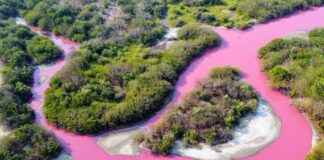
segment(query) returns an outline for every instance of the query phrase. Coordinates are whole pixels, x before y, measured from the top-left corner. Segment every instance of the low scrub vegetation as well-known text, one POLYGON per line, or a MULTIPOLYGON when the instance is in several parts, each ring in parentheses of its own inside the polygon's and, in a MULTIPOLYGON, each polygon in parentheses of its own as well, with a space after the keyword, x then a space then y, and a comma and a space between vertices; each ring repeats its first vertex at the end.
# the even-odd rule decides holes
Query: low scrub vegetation
POLYGON ((58 126, 74 132, 83 133, 96 133, 108 129, 112 129, 122 127, 145 119, 152 115, 162 107, 170 92, 178 76, 194 57, 199 56, 207 48, 219 45, 220 39, 217 34, 209 28, 196 26, 186 26, 179 31, 179 38, 171 46, 166 49, 159 50, 147 48, 141 44, 128 41, 123 43, 111 41, 102 42, 94 40, 83 44, 80 49, 66 66, 52 79, 50 88, 46 94, 45 109, 45 114, 49 121, 58 126))
POLYGON ((0 141, 0 159, 5 160, 52 160, 53 157, 57 157, 61 151, 61 147, 54 137, 39 127, 35 125, 26 125, 13 131, 5 138, 0 141))
POLYGON ((35 35, 26 27, 16 25, 11 21, 0 21, 0 60, 4 63, 4 67, 2 75, 4 82, 1 87, 0 92, 0 102, 1 106, 0 111, 0 117, 9 127, 14 128, 24 124, 31 123, 33 119, 33 114, 27 105, 28 100, 32 97, 31 88, 33 81, 33 73, 35 65, 37 65, 51 62, 61 55, 59 50, 49 39, 35 35))
POLYGON ((319 141, 315 147, 311 152, 306 158, 306 160, 323 160, 324 156, 324 141, 321 141, 320 143, 319 141))
POLYGON ((44 30, 52 31, 53 33, 67 37, 75 41, 82 42, 92 39, 99 39, 120 38, 118 39, 130 38, 134 41, 139 41, 146 44, 151 44, 163 36, 165 31, 163 26, 160 21, 166 14, 166 1, 162 0, 104 0, 100 1, 66 0, 23 0, 19 1, 15 0, 5 0, 4 4, 0 6, 0 16, 4 17, 21 15, 26 19, 29 24, 40 27, 44 30))
MULTIPOLYGON (((270 78, 272 86, 280 90, 294 99, 294 104, 302 111, 306 112, 314 123, 315 127, 321 136, 324 132, 324 54, 324 29, 314 29, 307 35, 309 36, 304 38, 278 39, 274 40, 260 50, 260 57, 263 63, 263 69, 270 78)), ((311 153, 315 156, 310 156, 312 160, 316 157, 316 154, 321 155, 320 146, 311 153)), ((320 158, 315 158, 315 160, 320 160, 320 158)))
POLYGON ((148 132, 138 138, 139 142, 143 142, 144 146, 150 149, 155 153, 162 154, 169 154, 176 141, 182 141, 186 147, 195 147, 202 143, 213 145, 226 142, 232 139, 232 128, 239 123, 239 120, 247 114, 255 111, 258 103, 257 95, 251 87, 240 80, 240 75, 239 71, 233 68, 226 67, 224 68, 216 68, 211 71, 209 78, 201 82, 197 88, 197 89, 187 96, 181 104, 177 106, 173 106, 171 110, 148 132))
POLYGON ((168 7, 168 19, 171 25, 178 26, 189 23, 203 23, 213 25, 220 25, 230 27, 234 27, 242 29, 248 28, 257 22, 264 22, 287 15, 299 10, 303 10, 315 6, 324 5, 324 0, 169 0, 168 7))
POLYGON ((7 18, 10 16, 16 16, 21 15, 31 24, 53 32, 57 34, 66 36, 75 41, 82 42, 96 38, 107 39, 118 36, 119 37, 138 36, 132 40, 149 40, 145 43, 153 43, 163 32, 161 20, 167 18, 170 25, 179 27, 185 24, 200 23, 212 25, 220 25, 228 27, 234 27, 242 29, 248 28, 257 22, 264 22, 293 13, 298 10, 303 10, 315 6, 323 5, 324 0, 99 0, 93 0, 89 1, 79 0, 23 0, 19 1, 15 0, 0 0, 0 18, 7 18))
POLYGON ((38 36, 25 27, 16 25, 13 21, 0 21, 0 59, 4 66, 2 70, 3 83, 0 88, 0 120, 1 124, 4 124, 12 130, 8 136, 4 137, 0 144, 0 159, 7 160, 16 160, 37 159, 48 160, 58 155, 61 149, 59 143, 57 143, 54 137, 47 133, 42 129, 32 124, 34 120, 34 115, 28 104, 29 101, 32 96, 31 89, 33 81, 33 72, 36 65, 38 65, 52 62, 61 55, 59 50, 49 39, 38 36))

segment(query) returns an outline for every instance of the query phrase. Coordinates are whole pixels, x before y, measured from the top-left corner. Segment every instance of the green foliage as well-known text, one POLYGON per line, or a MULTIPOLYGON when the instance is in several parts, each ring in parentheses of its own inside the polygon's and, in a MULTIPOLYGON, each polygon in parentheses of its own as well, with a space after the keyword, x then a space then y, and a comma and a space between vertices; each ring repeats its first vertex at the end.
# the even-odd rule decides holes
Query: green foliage
MULTIPOLYGON (((260 50, 260 57, 263 63, 263 69, 269 77, 273 86, 280 89, 294 98, 295 105, 302 111, 306 112, 309 116, 320 135, 324 132, 324 78, 324 58, 323 54, 324 50, 324 29, 315 29, 310 31, 307 39, 294 38, 290 39, 278 39, 271 42, 260 50)), ((307 158, 307 160, 321 160, 323 151, 323 145, 321 142, 317 148, 316 146, 307 158)))
POLYGON ((29 41, 27 47, 27 51, 34 60, 34 62, 38 64, 42 64, 51 62, 61 56, 61 52, 59 50, 53 43, 53 42, 48 39, 48 38, 36 36, 29 41))
POLYGON ((2 124, 3 122, 8 126, 9 126, 13 128, 16 128, 22 125, 31 123, 34 119, 34 115, 30 108, 26 105, 28 104, 23 104, 15 95, 3 87, 0 91, 0 97, 1 95, 0 102, 0 106, 2 106, 0 109, 1 114, 0 115, 2 124))
POLYGON ((211 5, 220 4, 224 1, 220 0, 183 0, 183 3, 190 6, 198 6, 211 5))
POLYGON ((186 24, 199 23, 213 25, 221 25, 227 27, 233 27, 241 29, 245 29, 250 27, 258 22, 264 22, 284 16, 292 13, 299 10, 303 10, 315 6, 324 5, 324 0, 169 0, 168 7, 168 20, 171 25, 176 26, 180 24, 186 24))
POLYGON ((202 143, 206 143, 212 145, 226 142, 232 138, 231 129, 238 124, 239 120, 247 114, 256 110, 257 102, 257 95, 251 87, 240 80, 240 72, 236 69, 227 67, 225 68, 216 68, 211 71, 209 78, 202 82, 200 84, 197 89, 185 98, 183 103, 177 106, 174 106, 161 120, 157 125, 152 128, 149 132, 144 134, 144 140, 141 141, 146 147, 159 154, 169 154, 176 140, 180 140, 188 147, 194 147, 202 143), (165 135, 172 135, 172 139, 166 139, 165 135))
POLYGON ((164 135, 163 134, 162 138, 157 141, 156 140, 153 144, 152 142, 150 147, 154 153, 159 154, 166 155, 170 153, 170 149, 171 149, 174 143, 175 139, 174 135, 172 134, 174 133, 168 133, 164 135))
POLYGON ((2 140, 0 146, 0 159, 7 160, 19 160, 36 159, 49 160, 53 158, 53 157, 57 157, 60 152, 61 152, 61 148, 59 144, 52 135, 49 134, 39 127, 34 125, 25 125, 20 128, 15 130, 2 140))
POLYGON ((71 131, 81 133, 96 133, 106 129, 112 129, 127 125, 144 120, 158 111, 166 100, 179 74, 189 63, 194 57, 200 55, 206 48, 220 44, 220 38, 211 29, 197 26, 187 26, 179 31, 180 38, 168 48, 163 49, 160 53, 152 53, 150 49, 133 41, 128 41, 123 43, 114 41, 108 41, 104 42, 93 40, 83 44, 80 49, 71 60, 51 81, 51 87, 46 94, 45 107, 45 114, 49 121, 60 127, 65 128, 71 131), (183 34, 195 33, 188 36, 183 34))
POLYGON ((318 144, 316 144, 315 148, 313 148, 311 152, 306 158, 306 160, 323 160, 324 158, 324 149, 323 151, 324 146, 324 142, 323 141, 319 141, 321 142, 318 142, 318 144))
MULTIPOLYGON (((157 39, 162 38, 165 33, 163 25, 159 21, 165 17, 167 9, 166 1, 162 0, 147 0, 133 1, 117 0, 109 2, 105 1, 80 1, 76 0, 75 2, 62 0, 60 1, 53 0, 35 1, 31 4, 29 0, 24 0, 20 2, 24 7, 18 8, 12 7, 21 12, 23 17, 32 25, 37 26, 45 30, 49 30, 56 34, 65 36, 75 41, 82 42, 92 39, 116 39, 116 37, 125 41, 138 41, 142 43, 150 45, 155 43, 157 39)), ((2 11, 0 7, 0 14, 2 11)))
POLYGON ((210 74, 211 78, 216 79, 224 79, 228 78, 232 80, 237 79, 241 76, 240 73, 240 71, 234 68, 229 68, 225 69, 221 68, 216 68, 212 70, 210 74))
POLYGON ((195 146, 199 144, 199 136, 197 131, 193 130, 190 130, 186 132, 183 135, 183 141, 186 146, 195 146))
POLYGON ((315 5, 323 5, 324 1, 319 0, 315 2, 316 1, 308 0, 243 0, 239 2, 237 6, 237 10, 243 14, 245 14, 252 18, 256 19, 262 22, 270 20, 276 18, 281 17, 296 11, 297 10, 307 9, 308 8, 315 5))
POLYGON ((0 94, 1 112, 0 117, 2 122, 12 128, 16 128, 22 125, 30 123, 33 121, 34 115, 28 107, 27 103, 32 96, 31 87, 33 80, 34 65, 52 61, 60 55, 60 53, 53 43, 46 38, 37 36, 31 32, 28 28, 16 25, 10 21, 2 21, 0 24, 0 58, 4 65, 3 73, 2 74, 4 82, 0 90, 0 94))
POLYGON ((314 83, 311 87, 313 94, 313 96, 319 98, 319 99, 323 99, 324 95, 324 78, 321 78, 317 80, 316 79, 314 83))
POLYGON ((1 142, 0 147, 0 159, 13 160, 38 159, 50 159, 57 156, 61 150, 60 145, 56 142, 55 138, 38 127, 30 124, 34 121, 35 116, 28 104, 29 101, 32 96, 31 89, 33 81, 33 75, 34 67, 37 65, 51 62, 60 55, 60 53, 56 46, 49 40, 43 37, 37 36, 31 32, 28 28, 16 25, 11 21, 0 21, 0 58, 4 65, 2 71, 3 83, 0 88, 0 121, 12 130, 9 136, 5 137, 1 142))
POLYGON ((291 77, 291 76, 288 70, 284 68, 279 66, 276 66, 270 70, 269 73, 270 76, 272 81, 273 86, 279 88, 283 88, 287 87, 287 83, 288 83, 291 77))
POLYGON ((16 0, 0 0, 0 19, 8 19, 6 18, 17 16, 19 13, 18 9, 19 9, 24 7, 24 3, 22 1, 16 0))
POLYGON ((27 27, 19 26, 10 21, 0 21, 0 59, 4 64, 2 72, 3 82, 0 88, 0 121, 12 130, 9 136, 5 137, 0 144, 0 159, 11 160, 40 159, 50 159, 57 156, 61 150, 60 146, 53 136, 47 133, 40 128, 31 124, 34 120, 35 116, 28 104, 29 101, 32 96, 31 89, 33 81, 33 73, 35 65, 47 63, 51 62, 60 55, 59 51, 51 41, 46 38, 34 35, 27 27))

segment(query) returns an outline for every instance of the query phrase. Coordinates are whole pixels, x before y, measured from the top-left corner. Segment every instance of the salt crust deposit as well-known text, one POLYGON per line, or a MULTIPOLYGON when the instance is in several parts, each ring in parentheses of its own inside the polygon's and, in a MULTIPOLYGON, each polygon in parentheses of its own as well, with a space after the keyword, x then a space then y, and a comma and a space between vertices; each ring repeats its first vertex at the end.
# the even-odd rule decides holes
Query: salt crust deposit
POLYGON ((0 124, 0 140, 4 137, 8 135, 10 132, 3 124, 0 124))
POLYGON ((178 28, 169 28, 167 32, 163 39, 156 45, 158 47, 165 46, 167 49, 177 37, 177 34, 178 28))
MULTIPOLYGON (((313 125, 312 126, 312 134, 313 132, 312 137, 312 147, 316 147, 315 146, 317 142, 320 138, 315 129, 313 125)), ((310 121, 309 123, 311 123, 310 121)))
POLYGON ((102 147, 106 152, 110 154, 127 155, 136 155, 140 152, 140 148, 134 141, 134 136, 144 130, 143 129, 142 126, 137 126, 133 127, 116 131, 100 136, 97 141, 98 145, 102 147))
POLYGON ((284 37, 285 39, 298 38, 306 39, 307 41, 308 37, 308 32, 310 31, 303 30, 299 30, 288 34, 285 36, 284 37))

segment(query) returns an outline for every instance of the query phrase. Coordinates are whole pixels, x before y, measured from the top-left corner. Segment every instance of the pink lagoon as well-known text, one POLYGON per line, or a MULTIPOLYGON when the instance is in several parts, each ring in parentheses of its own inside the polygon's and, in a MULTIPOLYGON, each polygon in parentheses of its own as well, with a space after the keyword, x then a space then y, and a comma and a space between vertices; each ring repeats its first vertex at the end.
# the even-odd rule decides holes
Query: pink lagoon
MULTIPOLYGON (((216 28, 215 31, 222 37, 223 41, 222 46, 217 49, 210 49, 199 58, 193 61, 191 65, 184 71, 176 85, 176 89, 170 103, 178 103, 188 93, 193 90, 199 81, 207 77, 209 71, 213 68, 219 66, 230 66, 239 68, 244 74, 244 80, 249 83, 272 108, 274 113, 278 116, 281 122, 281 131, 279 137, 272 143, 254 155, 243 159, 254 160, 303 160, 311 148, 312 131, 310 124, 307 120, 295 107, 291 105, 291 100, 286 96, 271 88, 267 79, 261 69, 260 61, 257 56, 258 50, 268 42, 274 39, 289 35, 289 34, 301 31, 308 31, 317 27, 324 27, 324 20, 320 21, 324 16, 324 7, 300 12, 288 17, 285 17, 269 23, 257 25, 248 30, 243 31, 221 28, 216 28)), ((42 107, 46 90, 49 86, 49 82, 52 76, 61 69, 69 59, 70 55, 78 48, 78 44, 63 38, 49 34, 52 41, 64 51, 65 58, 51 65, 39 67, 34 75, 35 82, 33 88, 34 99, 31 103, 32 108, 36 113, 38 123, 44 128, 54 133, 64 146, 66 152, 71 155, 74 160, 158 160, 171 159, 173 160, 190 159, 177 156, 173 156, 165 157, 153 155, 148 151, 143 151, 137 156, 108 155, 97 143, 97 137, 93 136, 84 136, 76 135, 54 127, 48 124, 42 112, 42 107)), ((145 124, 149 126, 157 121, 162 113, 169 108, 165 106, 165 110, 160 112, 145 124)), ((35 31, 39 31, 39 29, 30 27, 35 31)))

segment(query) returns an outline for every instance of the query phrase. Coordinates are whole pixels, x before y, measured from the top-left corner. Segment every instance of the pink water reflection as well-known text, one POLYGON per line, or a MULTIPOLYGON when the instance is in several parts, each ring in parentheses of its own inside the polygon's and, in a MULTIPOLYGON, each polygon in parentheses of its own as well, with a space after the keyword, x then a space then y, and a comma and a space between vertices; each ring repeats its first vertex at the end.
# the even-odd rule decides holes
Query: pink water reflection
MULTIPOLYGON (((245 75, 245 80, 255 88, 266 101, 272 106, 273 110, 282 121, 282 126, 281 133, 278 139, 257 154, 245 159, 252 160, 303 160, 311 146, 311 138, 312 134, 310 126, 305 118, 294 107, 290 105, 290 99, 269 87, 267 79, 260 69, 260 63, 257 57, 257 50, 268 42, 275 38, 281 37, 293 32, 304 30, 309 30, 316 27, 324 26, 324 8, 319 8, 307 11, 266 24, 258 25, 248 31, 244 31, 231 30, 220 28, 215 29, 225 41, 220 49, 211 49, 205 53, 202 57, 194 61, 181 76, 177 83, 175 92, 171 103, 177 103, 189 92, 195 87, 197 83, 208 75, 209 70, 217 66, 224 66, 228 65, 240 68, 245 75)), ((36 82, 33 89, 35 97, 31 104, 37 115, 37 121, 45 128, 53 132, 65 146, 66 150, 71 154, 74 160, 142 160, 187 159, 179 157, 158 157, 153 155, 147 151, 143 151, 139 156, 114 156, 106 154, 96 143, 96 137, 75 135, 53 127, 48 125, 42 113, 41 108, 44 97, 44 93, 48 86, 49 79, 58 71, 62 68, 66 61, 60 61, 50 66, 43 67, 35 73, 35 78, 36 82)), ((51 36, 51 39, 64 50, 66 55, 72 53, 78 44, 65 40, 61 37, 51 36)), ((146 125, 153 124, 164 111, 161 111, 158 115, 152 118, 146 125)))

